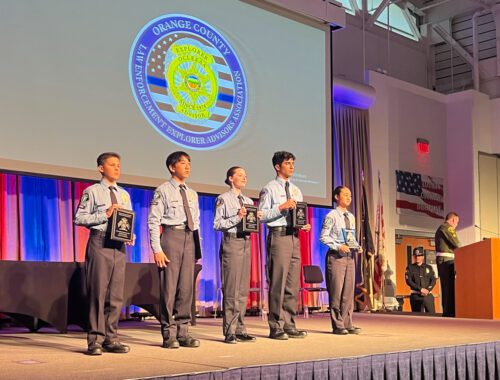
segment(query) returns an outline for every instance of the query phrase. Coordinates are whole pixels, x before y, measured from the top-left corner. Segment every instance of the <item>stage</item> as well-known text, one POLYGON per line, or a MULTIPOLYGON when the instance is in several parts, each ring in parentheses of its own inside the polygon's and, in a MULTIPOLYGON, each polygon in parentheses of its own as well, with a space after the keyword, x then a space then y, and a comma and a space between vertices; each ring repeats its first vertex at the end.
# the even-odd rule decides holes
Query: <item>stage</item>
POLYGON ((330 333, 330 322, 327 314, 314 314, 309 319, 297 318, 298 327, 308 330, 309 336, 305 339, 275 341, 267 338, 268 330, 267 323, 257 317, 247 318, 248 332, 259 337, 256 343, 223 344, 221 333, 221 319, 198 319, 198 326, 190 328, 192 335, 202 341, 199 349, 182 348, 175 350, 162 349, 158 321, 124 322, 120 324, 121 341, 131 346, 131 353, 123 355, 106 353, 100 357, 90 357, 84 354, 86 347, 86 336, 78 327, 70 328, 67 334, 60 334, 55 329, 43 328, 37 333, 30 333, 24 328, 5 328, 0 330, 0 378, 5 379, 94 379, 98 377, 108 379, 161 378, 185 374, 201 374, 189 378, 246 378, 313 378, 332 378, 343 373, 345 378, 365 378, 371 374, 376 378, 388 378, 416 376, 434 378, 445 372, 468 373, 469 378, 499 378, 494 368, 500 368, 500 321, 460 319, 388 314, 367 314, 355 313, 355 324, 363 329, 361 335, 336 336, 330 333))

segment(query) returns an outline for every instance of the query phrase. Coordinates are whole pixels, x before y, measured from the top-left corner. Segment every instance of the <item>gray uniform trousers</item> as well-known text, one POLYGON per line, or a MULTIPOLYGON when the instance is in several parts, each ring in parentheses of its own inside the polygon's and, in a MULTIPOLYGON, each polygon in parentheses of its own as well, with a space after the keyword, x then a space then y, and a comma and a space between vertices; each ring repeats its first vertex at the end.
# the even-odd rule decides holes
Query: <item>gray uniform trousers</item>
POLYGON ((89 320, 87 340, 89 346, 93 344, 101 344, 105 341, 112 342, 117 340, 118 323, 123 302, 125 271, 126 261, 125 244, 107 239, 104 232, 91 230, 86 250, 86 260, 85 265, 89 320))
POLYGON ((280 332, 286 330, 294 330, 296 327, 294 318, 297 313, 297 308, 300 279, 301 262, 300 249, 300 242, 297 233, 290 235, 283 236, 281 231, 273 231, 270 229, 267 241, 267 278, 269 286, 269 313, 268 320, 269 326, 272 332, 280 332))
POLYGON ((352 328, 352 316, 354 304, 355 272, 355 267, 354 260, 351 253, 347 256, 341 256, 337 251, 329 250, 326 256, 326 283, 329 296, 329 303, 332 325, 333 329, 347 329, 352 328))
POLYGON ((250 278, 251 255, 250 248, 250 237, 235 237, 226 235, 223 238, 220 251, 222 288, 223 296, 223 332, 224 336, 238 334, 246 334, 246 328, 244 324, 244 318, 246 311, 250 278))
POLYGON ((160 319, 162 336, 164 340, 170 337, 184 338, 188 336, 188 324, 191 318, 191 309, 193 293, 194 269, 195 261, 194 254, 195 250, 193 234, 191 231, 170 229, 165 227, 161 236, 161 244, 162 250, 170 261, 166 268, 159 269, 160 281, 160 319))

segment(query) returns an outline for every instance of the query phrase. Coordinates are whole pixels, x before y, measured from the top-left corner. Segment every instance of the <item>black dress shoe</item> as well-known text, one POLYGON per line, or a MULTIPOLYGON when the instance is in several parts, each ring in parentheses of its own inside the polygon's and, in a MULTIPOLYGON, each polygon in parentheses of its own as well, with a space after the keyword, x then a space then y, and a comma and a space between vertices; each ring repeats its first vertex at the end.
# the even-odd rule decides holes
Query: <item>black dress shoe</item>
POLYGON ((285 332, 289 337, 290 338, 304 338, 307 336, 307 332, 303 330, 291 329, 293 330, 285 330, 285 332))
POLYGON ((348 333, 351 334, 356 334, 356 335, 360 333, 361 332, 361 328, 360 328, 353 326, 352 327, 347 329, 348 333))
POLYGON ((178 338, 178 339, 180 346, 184 347, 195 348, 200 346, 200 341, 197 339, 196 339, 189 336, 188 337, 182 338, 178 338))
POLYGON ((97 356, 102 355, 103 351, 102 350, 102 346, 98 344, 94 344, 89 346, 87 351, 86 354, 92 356, 97 356))
POLYGON ((288 336, 284 331, 276 331, 270 333, 269 338, 277 340, 288 340, 289 337, 288 336))
POLYGON ((225 336, 224 342, 230 344, 236 344, 238 341, 236 335, 232 334, 225 336))
POLYGON ((164 339, 162 346, 163 348, 172 349, 176 349, 180 347, 179 341, 175 338, 173 337, 169 337, 171 338, 164 339))
POLYGON ((104 343, 102 347, 103 352, 118 353, 127 353, 130 351, 130 347, 121 343, 117 341, 114 342, 104 343))
POLYGON ((246 334, 236 334, 236 338, 238 342, 255 342, 256 340, 257 339, 253 336, 249 335, 245 333, 246 334))
POLYGON ((340 335, 345 335, 349 334, 348 330, 344 328, 338 328, 333 330, 333 334, 340 335))

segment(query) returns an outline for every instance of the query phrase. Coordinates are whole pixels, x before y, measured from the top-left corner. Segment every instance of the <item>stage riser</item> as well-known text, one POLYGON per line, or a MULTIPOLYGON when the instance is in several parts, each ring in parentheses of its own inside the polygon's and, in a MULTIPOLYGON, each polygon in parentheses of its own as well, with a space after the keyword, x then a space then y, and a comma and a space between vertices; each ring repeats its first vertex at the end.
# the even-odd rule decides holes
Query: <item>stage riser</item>
POLYGON ((359 357, 291 363, 231 369, 230 370, 171 376, 147 377, 148 380, 254 380, 294 379, 298 380, 361 379, 393 380, 398 379, 483 379, 494 380, 500 378, 500 342, 486 343, 436 348, 359 357))

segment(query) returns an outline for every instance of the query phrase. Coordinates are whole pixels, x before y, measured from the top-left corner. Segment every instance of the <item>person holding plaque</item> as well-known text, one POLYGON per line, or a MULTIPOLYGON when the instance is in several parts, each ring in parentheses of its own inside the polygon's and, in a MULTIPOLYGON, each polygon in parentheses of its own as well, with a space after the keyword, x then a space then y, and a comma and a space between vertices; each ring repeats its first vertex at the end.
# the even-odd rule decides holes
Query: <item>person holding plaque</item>
POLYGON ((191 311, 196 254, 200 221, 200 214, 197 193, 186 185, 186 181, 190 174, 191 168, 191 160, 188 154, 180 150, 169 155, 166 160, 166 165, 171 175, 171 179, 165 182, 155 190, 149 211, 148 224, 151 245, 154 255, 154 259, 159 269, 160 283, 160 321, 164 348, 175 349, 181 346, 194 348, 200 345, 199 340, 191 337, 188 332, 188 325, 191 319, 191 311))
POLYGON ((87 355, 100 355, 104 352, 125 353, 129 352, 130 348, 119 341, 117 331, 123 300, 126 258, 125 249, 125 244, 133 244, 133 235, 131 241, 127 242, 112 240, 111 235, 112 216, 116 210, 132 210, 130 197, 126 190, 116 184, 120 176, 120 156, 116 153, 108 152, 100 154, 97 160, 98 170, 102 176, 101 181, 84 190, 73 222, 79 226, 86 226, 90 231, 86 251, 85 261, 87 294, 89 315, 87 341, 88 345, 87 355))
POLYGON ((293 212, 299 202, 303 202, 303 197, 299 188, 289 181, 294 172, 295 157, 292 153, 284 151, 275 152, 271 162, 276 172, 276 178, 268 183, 261 191, 260 196, 259 208, 262 212, 262 220, 269 228, 267 243, 267 259, 266 268, 269 287, 269 312, 268 321, 270 329, 270 339, 285 340, 289 338, 303 338, 307 336, 307 332, 296 328, 295 319, 297 308, 300 280, 301 265, 300 244, 298 233, 299 229, 308 232, 311 228, 310 224, 306 224, 300 227, 293 225, 293 212))
POLYGON ((355 220, 354 215, 347 210, 351 202, 351 192, 346 186, 337 186, 333 194, 337 207, 325 216, 320 235, 320 241, 329 247, 326 257, 326 283, 329 296, 329 304, 333 333, 338 335, 359 334, 361 329, 352 325, 352 317, 354 302, 355 278, 355 268, 354 255, 363 250, 356 239, 355 220))
POLYGON ((258 232, 258 220, 263 212, 254 210, 252 199, 243 195, 242 191, 248 182, 245 170, 237 165, 227 170, 225 183, 231 188, 217 198, 213 224, 214 230, 223 231, 223 238, 221 242, 220 253, 221 273, 223 300, 223 326, 224 342, 231 344, 239 342, 254 342, 256 338, 248 334, 244 322, 250 281, 251 249, 250 232, 258 232), (249 230, 248 225, 255 226, 255 230, 249 230), (250 207, 251 211, 247 212, 250 207))

